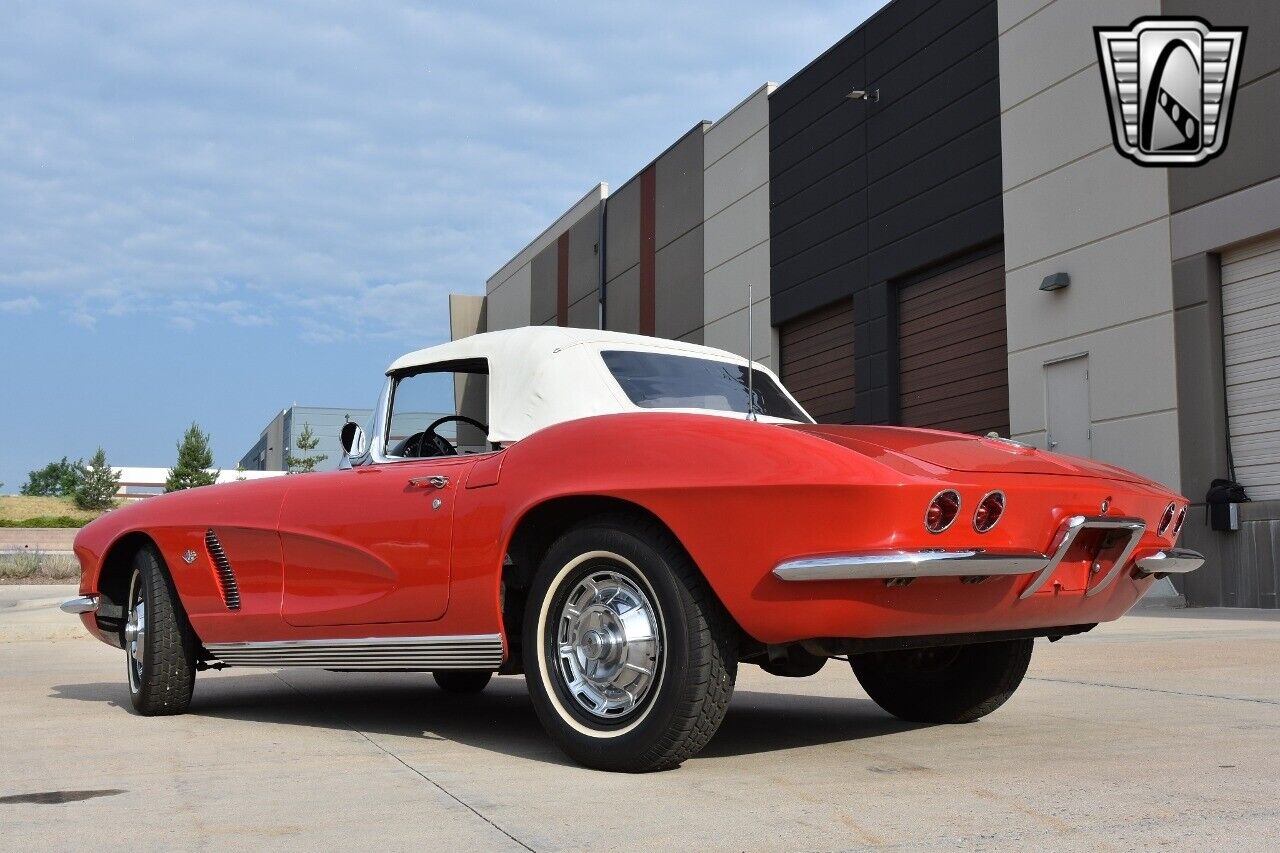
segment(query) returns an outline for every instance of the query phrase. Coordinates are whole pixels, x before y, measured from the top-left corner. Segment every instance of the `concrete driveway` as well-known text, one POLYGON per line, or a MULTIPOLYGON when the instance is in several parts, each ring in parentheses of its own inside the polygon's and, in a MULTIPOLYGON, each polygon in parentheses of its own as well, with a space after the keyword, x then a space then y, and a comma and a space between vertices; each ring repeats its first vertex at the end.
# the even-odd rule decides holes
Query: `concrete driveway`
POLYGON ((1269 846, 1280 830, 1280 624, 1275 613, 1186 611, 1139 615, 1056 644, 1038 641, 1029 678, 1010 704, 978 724, 921 728, 890 719, 867 699, 844 664, 833 661, 815 678, 787 681, 744 666, 728 717, 709 749, 677 770, 643 776, 606 775, 569 765, 541 733, 520 678, 499 678, 480 697, 458 698, 437 691, 426 674, 359 675, 291 670, 234 670, 200 675, 191 714, 146 720, 128 712, 122 653, 85 638, 67 639, 66 618, 48 608, 69 589, 0 587, 0 733, 0 848, 25 850, 98 843, 138 850, 255 848, 306 849, 688 849, 1035 848, 1104 850, 1156 845, 1182 849, 1269 846))

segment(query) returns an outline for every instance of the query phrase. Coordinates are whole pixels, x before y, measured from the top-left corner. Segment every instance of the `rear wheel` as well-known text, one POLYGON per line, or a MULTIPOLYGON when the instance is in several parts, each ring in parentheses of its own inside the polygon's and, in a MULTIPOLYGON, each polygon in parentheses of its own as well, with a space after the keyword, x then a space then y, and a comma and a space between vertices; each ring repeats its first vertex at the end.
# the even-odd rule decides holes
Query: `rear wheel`
POLYGON ((625 517, 610 517, 586 523, 562 536, 548 551, 531 586, 524 622, 523 655, 529 691, 539 719, 552 738, 573 760, 597 769, 639 772, 672 768, 705 747, 724 717, 736 677, 735 630, 688 556, 664 528, 625 517))
POLYGON ((192 695, 196 670, 197 641, 183 610, 175 590, 155 551, 150 548, 141 548, 136 555, 129 591, 127 617, 123 633, 127 673, 132 705, 139 714, 147 716, 180 714, 186 711, 192 695))
POLYGON ((448 693, 463 694, 473 694, 481 692, 487 685, 491 679, 493 672, 485 670, 439 670, 432 673, 433 678, 440 689, 448 693))
POLYGON ((855 676, 871 698, 884 710, 904 720, 925 723, 969 723, 989 714, 1007 701, 1020 684, 1028 667, 1033 645, 1030 639, 854 655, 850 660, 855 676))

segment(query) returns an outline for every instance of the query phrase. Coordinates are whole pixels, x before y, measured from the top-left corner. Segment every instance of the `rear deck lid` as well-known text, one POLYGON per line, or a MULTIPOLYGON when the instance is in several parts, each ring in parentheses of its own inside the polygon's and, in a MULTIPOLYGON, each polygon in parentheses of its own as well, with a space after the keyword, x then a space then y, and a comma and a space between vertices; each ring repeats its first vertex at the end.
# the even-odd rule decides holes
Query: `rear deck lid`
POLYGON ((927 465, 958 472, 1036 474, 1102 477, 1136 483, 1151 483, 1147 479, 1126 470, 1092 460, 1051 453, 1005 439, 992 439, 934 430, 897 427, 863 426, 842 426, 818 424, 786 427, 812 434, 873 458, 882 458, 887 455, 903 457, 927 465))

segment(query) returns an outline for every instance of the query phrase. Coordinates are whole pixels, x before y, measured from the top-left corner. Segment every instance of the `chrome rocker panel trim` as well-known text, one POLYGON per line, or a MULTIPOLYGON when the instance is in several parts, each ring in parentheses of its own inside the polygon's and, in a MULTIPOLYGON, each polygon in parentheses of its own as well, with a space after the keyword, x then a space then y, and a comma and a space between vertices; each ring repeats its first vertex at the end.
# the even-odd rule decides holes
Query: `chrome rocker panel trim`
POLYGON ((1194 550, 1175 548, 1161 551, 1149 556, 1141 558, 1136 561, 1137 572, 1143 576, 1158 574, 1179 574, 1193 571, 1201 567, 1205 561, 1204 556, 1194 550))
POLYGON ((497 634, 480 635, 408 637, 377 637, 350 639, 302 640, 208 644, 204 647, 213 658, 229 666, 308 667, 351 670, 417 670, 470 669, 497 670, 503 661, 504 654, 501 636, 497 634))
MULTIPOLYGON (((1050 554, 994 552, 977 549, 945 549, 835 555, 787 560, 774 567, 773 574, 782 581, 856 580, 931 577, 967 577, 1013 575, 1038 573, 1018 598, 1026 599, 1040 589, 1056 571, 1081 533, 1095 529, 1128 531, 1128 539, 1106 576, 1085 592, 1086 597, 1095 595, 1107 588, 1128 564, 1146 529, 1146 523, 1138 518, 1076 515, 1064 520, 1055 536, 1050 554)), ((1147 560, 1155 559, 1168 568, 1156 568, 1148 573, 1193 571, 1204 559, 1194 552, 1173 549, 1167 557, 1145 558, 1139 562, 1139 570, 1147 560)))
POLYGON ((80 596, 63 602, 60 606, 60 610, 65 613, 77 615, 96 611, 98 607, 98 596, 80 596))
POLYGON ((810 581, 883 579, 927 577, 1014 575, 1031 573, 1043 569, 1047 558, 1038 553, 997 553, 977 549, 963 550, 930 550, 838 555, 795 559, 782 562, 772 572, 782 581, 810 581))

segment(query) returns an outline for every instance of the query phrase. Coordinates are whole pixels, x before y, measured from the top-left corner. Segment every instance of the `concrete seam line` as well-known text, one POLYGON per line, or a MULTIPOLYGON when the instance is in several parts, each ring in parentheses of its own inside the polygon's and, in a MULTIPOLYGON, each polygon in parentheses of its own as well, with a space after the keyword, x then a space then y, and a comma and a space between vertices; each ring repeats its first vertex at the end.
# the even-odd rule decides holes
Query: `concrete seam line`
POLYGON ((355 728, 349 730, 356 732, 372 745, 424 780, 432 785, 525 850, 536 853, 534 849, 525 843, 491 819, 436 781, 372 739, 367 733, 355 728))
MULTIPOLYGON (((525 850, 536 853, 534 849, 439 783, 405 761, 393 752, 384 747, 360 729, 350 725, 339 713, 338 717, 349 731, 356 733, 371 745, 440 791, 525 850)), ((272 672, 274 676, 296 694, 305 699, 310 698, 301 690, 285 679, 277 672, 272 672)))
POLYGON ((1241 702, 1274 705, 1280 705, 1280 701, 1267 699, 1181 691, 1158 688, 1153 688, 1078 680, 1028 676, 1026 680, 1118 689, 1142 692, 1149 692, 1190 697, 1201 698, 1220 699, 1241 702))

